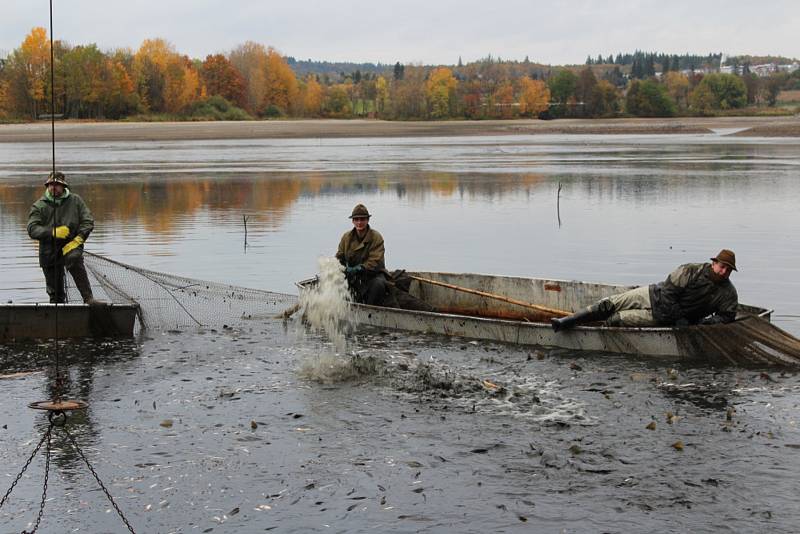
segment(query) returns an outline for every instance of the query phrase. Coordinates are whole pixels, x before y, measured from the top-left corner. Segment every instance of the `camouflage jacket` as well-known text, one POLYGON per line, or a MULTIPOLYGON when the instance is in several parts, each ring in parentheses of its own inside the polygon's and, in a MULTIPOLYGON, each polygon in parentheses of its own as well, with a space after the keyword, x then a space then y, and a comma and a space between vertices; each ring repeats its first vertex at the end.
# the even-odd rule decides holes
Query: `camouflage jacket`
POLYGON ((39 257, 40 265, 45 266, 61 259, 61 250, 65 244, 79 236, 86 240, 94 228, 94 220, 90 211, 80 196, 66 190, 64 195, 58 199, 54 199, 46 193, 30 208, 27 229, 29 236, 33 239, 39 241, 39 257), (65 239, 57 239, 53 237, 53 227, 64 226, 69 227, 69 236, 65 239))
POLYGON ((718 323, 730 322, 735 319, 738 303, 738 296, 735 288, 729 280, 715 281, 712 277, 711 263, 691 263, 680 266, 667 277, 665 281, 649 286, 651 304, 654 318, 659 324, 671 325, 684 318, 691 324, 696 324, 710 316, 705 322, 718 323))

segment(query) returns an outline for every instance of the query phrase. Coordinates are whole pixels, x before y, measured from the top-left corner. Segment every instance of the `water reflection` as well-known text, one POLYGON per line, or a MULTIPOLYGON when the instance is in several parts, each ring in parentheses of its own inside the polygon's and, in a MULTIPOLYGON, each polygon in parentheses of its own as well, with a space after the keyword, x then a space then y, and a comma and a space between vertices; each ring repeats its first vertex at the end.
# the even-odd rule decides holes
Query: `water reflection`
MULTIPOLYGON (((121 374, 141 356, 135 340, 63 340, 58 347, 60 384, 57 379, 56 368, 56 349, 54 343, 17 343, 0 345, 0 374, 27 373, 42 370, 44 378, 39 391, 30 392, 36 401, 55 399, 60 392, 60 398, 87 401, 89 405, 88 409, 69 412, 67 428, 82 449, 100 445, 101 428, 93 416, 92 402, 115 402, 106 396, 111 386, 103 366, 114 366, 121 374)), ((52 443, 53 455, 51 460, 68 480, 75 480, 85 467, 77 451, 64 433, 57 429, 53 432, 52 443)), ((34 419, 35 434, 42 436, 49 424, 46 412, 27 410, 16 414, 13 419, 34 419)))
MULTIPOLYGON (((319 255, 332 255, 354 203, 365 203, 375 215, 371 223, 386 239, 388 268, 477 272, 640 284, 660 280, 679 263, 704 260, 722 247, 733 248, 743 263, 735 281, 741 300, 776 309, 781 325, 797 332, 799 282, 793 274, 799 255, 781 243, 793 242, 800 219, 791 200, 800 196, 798 140, 731 139, 701 136, 565 136, 391 139, 224 141, 152 143, 68 143, 59 146, 59 160, 98 221, 87 248, 126 262, 186 276, 282 292, 295 292, 294 282, 313 274, 319 255), (244 247, 244 216, 247 216, 248 246, 244 247), (558 184, 562 186, 557 214, 558 184)), ((36 261, 36 247, 24 232, 29 206, 41 193, 40 176, 46 174, 49 144, 4 144, 0 150, 0 230, 6 238, 0 243, 1 301, 41 301, 44 286, 36 261)))

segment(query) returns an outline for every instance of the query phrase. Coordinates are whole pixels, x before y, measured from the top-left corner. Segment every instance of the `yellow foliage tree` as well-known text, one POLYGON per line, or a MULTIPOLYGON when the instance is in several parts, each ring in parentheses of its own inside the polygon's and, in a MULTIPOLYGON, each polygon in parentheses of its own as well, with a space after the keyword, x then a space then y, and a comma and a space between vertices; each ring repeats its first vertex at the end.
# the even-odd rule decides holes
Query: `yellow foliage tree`
POLYGON ((46 101, 46 89, 49 84, 49 66, 50 46, 46 30, 41 27, 35 27, 25 38, 20 47, 11 54, 9 63, 6 67, 9 71, 10 84, 8 96, 16 101, 11 104, 19 111, 26 110, 32 118, 36 118, 45 107, 46 101))
POLYGON ((170 43, 163 39, 146 39, 134 56, 134 69, 141 98, 152 111, 165 111, 174 114, 200 98, 203 94, 199 74, 191 61, 186 57, 180 55, 170 43))
POLYGON ((245 97, 244 107, 250 114, 256 114, 261 111, 266 94, 267 50, 262 44, 249 41, 235 48, 230 54, 229 60, 242 76, 245 83, 245 97))
POLYGON ((197 100, 202 96, 202 87, 200 81, 199 74, 187 57, 171 57, 166 68, 164 98, 164 110, 171 113, 176 113, 197 100))
POLYGON ((10 110, 8 94, 8 83, 6 80, 0 79, 0 118, 4 118, 8 116, 10 110))
POLYGON ((612 116, 618 112, 619 95, 616 87, 610 82, 606 80, 599 80, 593 90, 592 99, 595 104, 595 112, 596 116, 612 116))
POLYGON ((549 108, 550 96, 550 90, 544 82, 539 80, 533 80, 526 76, 520 80, 520 88, 519 109, 520 115, 527 116, 536 116, 549 108))
POLYGON ((446 118, 452 115, 454 110, 457 81, 450 69, 445 67, 440 67, 433 70, 429 76, 425 86, 429 112, 432 118, 446 118))
POLYGON ((314 75, 309 75, 306 80, 302 93, 302 103, 303 111, 306 116, 319 116, 321 112, 324 96, 324 91, 314 75))
POLYGON ((383 114, 386 109, 387 109, 389 97, 389 89, 387 80, 383 76, 379 76, 375 81, 376 97, 376 110, 379 115, 383 114))
POLYGON ((665 85, 669 94, 681 110, 688 108, 689 86, 689 82, 688 77, 680 72, 674 71, 669 71, 666 75, 663 82, 665 85))

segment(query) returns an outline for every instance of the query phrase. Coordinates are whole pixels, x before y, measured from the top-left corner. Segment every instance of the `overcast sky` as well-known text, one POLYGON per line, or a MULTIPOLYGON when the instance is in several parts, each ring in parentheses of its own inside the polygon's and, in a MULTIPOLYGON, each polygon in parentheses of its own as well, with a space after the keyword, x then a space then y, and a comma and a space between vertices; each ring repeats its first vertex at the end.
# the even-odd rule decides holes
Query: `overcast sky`
MULTIPOLYGON (((227 51, 248 40, 265 44, 298 59, 394 63, 455 64, 460 56, 466 62, 489 56, 554 64, 584 63, 586 56, 640 50, 672 53, 778 55, 800 58, 800 1, 796 0, 690 0, 570 0, 327 0, 273 1, 260 0, 54 0, 54 36, 75 45, 95 43, 103 50, 124 47, 136 49, 145 38, 161 37, 172 43, 178 51, 194 58, 227 51)), ((0 52, 3 56, 18 46, 34 26, 48 27, 48 0, 3 0, 0 6, 0 52)))

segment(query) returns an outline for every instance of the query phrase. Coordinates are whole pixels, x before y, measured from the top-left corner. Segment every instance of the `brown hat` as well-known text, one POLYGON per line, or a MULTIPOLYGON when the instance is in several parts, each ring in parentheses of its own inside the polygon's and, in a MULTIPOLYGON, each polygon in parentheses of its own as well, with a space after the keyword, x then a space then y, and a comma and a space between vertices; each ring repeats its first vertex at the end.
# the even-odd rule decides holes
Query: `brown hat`
POLYGON ((349 218, 360 217, 365 217, 369 218, 371 216, 366 207, 362 204, 357 204, 353 209, 351 214, 349 218))
POLYGON ((52 171, 49 175, 44 185, 47 186, 52 183, 58 183, 68 187, 68 184, 66 180, 65 176, 62 172, 58 171, 52 171))
POLYGON ((726 249, 722 249, 716 257, 709 258, 713 261, 716 261, 725 265, 731 268, 732 270, 737 271, 735 260, 735 255, 733 251, 726 249))

